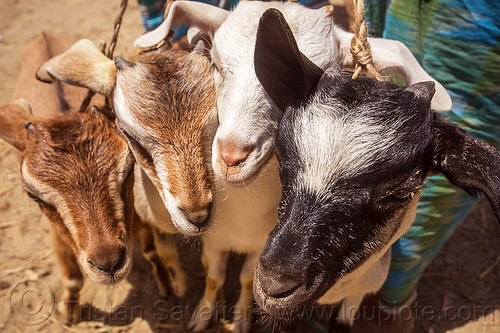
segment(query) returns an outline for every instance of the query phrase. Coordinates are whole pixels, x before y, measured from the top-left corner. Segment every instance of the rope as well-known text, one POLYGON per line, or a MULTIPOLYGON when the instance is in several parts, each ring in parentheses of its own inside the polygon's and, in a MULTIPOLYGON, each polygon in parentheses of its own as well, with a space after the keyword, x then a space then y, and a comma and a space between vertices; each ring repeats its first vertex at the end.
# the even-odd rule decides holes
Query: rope
POLYGON ((108 52, 107 50, 106 56, 111 59, 113 58, 114 49, 115 49, 118 37, 120 30, 123 17, 128 4, 128 0, 122 0, 120 6, 120 12, 116 18, 114 24, 114 31, 113 36, 109 45, 108 52))
MULTIPOLYGON (((101 52, 105 53, 108 58, 113 59, 113 56, 120 30, 124 14, 128 4, 128 0, 122 0, 120 6, 120 11, 115 19, 114 24, 114 30, 112 38, 108 48, 107 52, 105 52, 106 48, 106 43, 103 41, 100 42, 99 48, 101 52)), ((95 92, 89 90, 80 107, 78 112, 82 112, 87 109, 93 96, 95 95, 95 92)), ((106 106, 109 105, 109 100, 107 96, 105 99, 106 106)))
POLYGON ((367 35, 367 25, 364 19, 364 0, 353 0, 355 9, 354 18, 354 22, 352 28, 354 35, 351 41, 351 46, 350 50, 355 62, 354 72, 352 76, 353 80, 360 75, 362 71, 366 71, 368 75, 382 82, 382 80, 380 75, 374 66, 367 35))

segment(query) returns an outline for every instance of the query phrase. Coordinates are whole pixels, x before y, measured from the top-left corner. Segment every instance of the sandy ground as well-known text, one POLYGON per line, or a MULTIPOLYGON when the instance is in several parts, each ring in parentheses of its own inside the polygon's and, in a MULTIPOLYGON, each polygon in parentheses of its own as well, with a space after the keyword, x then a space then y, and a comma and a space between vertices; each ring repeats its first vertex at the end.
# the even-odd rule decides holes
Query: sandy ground
MULTIPOLYGON (((175 305, 184 303, 161 300, 158 296, 150 267, 139 254, 135 255, 134 269, 127 282, 111 287, 105 287, 86 281, 81 296, 81 302, 85 308, 83 322, 69 327, 65 326, 55 312, 45 321, 43 315, 52 304, 61 294, 60 272, 50 245, 47 220, 32 201, 24 194, 20 185, 19 164, 14 150, 0 140, 0 332, 183 332, 181 322, 187 318, 175 305), (20 295, 41 300, 42 309, 19 308, 20 295)), ((416 332, 500 332, 500 253, 499 230, 488 203, 483 200, 445 246, 424 275, 419 286, 416 332)), ((114 18, 119 8, 120 0, 100 1, 72 0, 0 0, 0 105, 9 102, 19 67, 19 55, 24 44, 43 31, 61 32, 77 38, 88 38, 97 43, 101 40, 110 41, 114 18)), ((133 52, 132 41, 143 32, 136 2, 131 0, 125 16, 116 54, 125 56, 133 52)), ((194 305, 203 288, 200 265, 196 256, 200 248, 196 239, 187 244, 181 244, 184 252, 189 254, 190 292, 185 302, 194 305)), ((226 286, 226 295, 229 303, 234 301, 231 290, 238 289, 237 282, 226 286)), ((240 260, 235 257, 228 280, 234 280, 240 260)), ((298 332, 309 331, 303 323, 294 329, 298 332)), ((210 331, 218 331, 220 326, 210 331)))

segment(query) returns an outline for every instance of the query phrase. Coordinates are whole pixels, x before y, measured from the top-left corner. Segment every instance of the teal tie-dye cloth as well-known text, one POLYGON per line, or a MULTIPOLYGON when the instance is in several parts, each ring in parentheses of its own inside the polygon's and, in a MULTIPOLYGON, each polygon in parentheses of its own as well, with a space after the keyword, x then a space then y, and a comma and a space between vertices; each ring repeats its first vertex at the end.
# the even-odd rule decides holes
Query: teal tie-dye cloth
MULTIPOLYGON (((366 15, 372 35, 399 40, 408 46, 426 71, 445 86, 454 101, 451 112, 444 113, 449 119, 474 136, 499 148, 500 138, 500 0, 366 0, 366 15)), ((390 303, 398 303, 404 301, 415 289, 419 278, 444 243, 476 203, 462 191, 454 187, 442 176, 436 176, 428 179, 424 187, 415 220, 409 231, 392 248, 393 257, 389 276, 380 294, 383 301, 390 303)))

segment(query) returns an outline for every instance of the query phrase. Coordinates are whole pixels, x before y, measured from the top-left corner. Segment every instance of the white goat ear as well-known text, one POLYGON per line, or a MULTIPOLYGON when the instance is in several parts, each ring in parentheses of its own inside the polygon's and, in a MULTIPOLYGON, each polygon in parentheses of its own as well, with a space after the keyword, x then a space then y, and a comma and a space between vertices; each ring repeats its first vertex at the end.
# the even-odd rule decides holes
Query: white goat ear
POLYGON ((88 39, 82 39, 74 44, 72 47, 65 52, 47 61, 37 71, 36 76, 40 81, 47 82, 52 82, 53 77, 65 82, 75 85, 85 87, 93 91, 106 96, 110 96, 116 81, 116 68, 112 60, 108 58, 88 39))
POLYGON ((148 48, 157 44, 166 38, 169 32, 176 23, 179 26, 183 24, 196 27, 203 33, 213 36, 215 32, 226 19, 230 12, 215 6, 200 2, 190 1, 175 1, 172 4, 162 24, 154 30, 143 35, 134 42, 134 46, 138 48, 148 48))
POLYGON ((260 20, 257 34, 254 58, 255 71, 258 79, 268 94, 278 107, 284 111, 286 107, 305 100, 316 88, 317 84, 324 72, 300 52, 291 30, 286 21, 282 13, 277 9, 271 8, 264 12, 260 20))
POLYGON ((21 151, 25 150, 25 144, 27 135, 26 133, 25 122, 30 122, 32 118, 31 108, 28 102, 24 99, 20 99, 8 104, 0 106, 0 138, 6 141, 17 149, 21 151))
POLYGON ((451 183, 463 189, 472 195, 481 192, 488 198, 500 225, 500 151, 497 149, 477 139, 449 122, 442 115, 434 114, 434 154, 432 171, 443 173, 451 183))
MULTIPOLYGON (((388 68, 399 68, 405 77, 406 84, 411 85, 418 82, 429 81, 433 81, 436 85, 436 92, 431 103, 431 109, 438 111, 450 111, 452 106, 452 101, 450 96, 444 87, 436 80, 429 75, 421 66, 408 48, 402 43, 398 41, 380 38, 368 38, 374 64, 377 70, 381 71, 388 68)), ((354 35, 337 28, 336 31, 336 39, 340 42, 342 53, 342 68, 354 68, 354 59, 350 51, 351 40, 354 35)))

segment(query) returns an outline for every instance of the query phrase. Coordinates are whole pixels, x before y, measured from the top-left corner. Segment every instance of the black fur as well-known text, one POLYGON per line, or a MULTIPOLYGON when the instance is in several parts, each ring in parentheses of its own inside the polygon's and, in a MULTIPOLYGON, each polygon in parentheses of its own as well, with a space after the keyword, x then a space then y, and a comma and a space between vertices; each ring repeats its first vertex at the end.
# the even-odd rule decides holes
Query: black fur
POLYGON ((292 34, 283 15, 277 9, 269 8, 262 16, 258 25, 267 29, 258 29, 257 37, 262 43, 257 43, 254 54, 256 75, 261 83, 277 106, 282 110, 287 106, 306 99, 314 89, 323 72, 323 71, 300 52, 292 34), (282 80, 275 80, 277 72, 281 76, 282 80), (263 39, 262 34, 267 34, 263 39))
MULTIPOLYGON (((269 95, 278 104, 288 106, 280 125, 276 146, 282 184, 282 200, 280 204, 279 222, 270 235, 258 263, 256 276, 261 288, 257 294, 265 293, 274 298, 287 300, 269 305, 265 298, 256 295, 257 303, 274 316, 295 312, 298 307, 311 305, 339 279, 353 271, 389 243, 398 229, 410 201, 412 192, 417 192, 428 173, 441 172, 454 184, 472 193, 479 191, 487 195, 500 221, 500 151, 475 139, 430 110, 430 102, 434 93, 434 84, 430 82, 418 83, 406 88, 366 78, 350 79, 350 75, 333 70, 325 72, 316 85, 313 79, 317 74, 314 68, 305 67, 290 30, 279 12, 268 10, 261 20, 257 37, 255 59, 257 76, 269 95), (397 133, 388 139, 383 151, 368 168, 359 171, 355 176, 339 177, 327 184, 324 193, 309 193, 301 188, 299 175, 305 172, 305 166, 296 143, 300 137, 296 131, 300 123, 311 110, 312 104, 321 105, 335 117, 350 115, 391 130, 386 133, 397 133), (296 68, 298 72, 311 71, 301 76, 309 79, 304 92, 297 94, 294 88, 288 90, 283 88, 296 68), (276 60, 262 57, 281 53, 280 63, 290 67, 283 71, 271 72, 276 60), (284 42, 275 44, 271 36, 287 36, 284 42), (270 33, 270 29, 283 29, 288 31, 270 33), (280 49, 283 43, 291 44, 280 49)), ((334 140, 326 136, 323 140, 334 140)))

